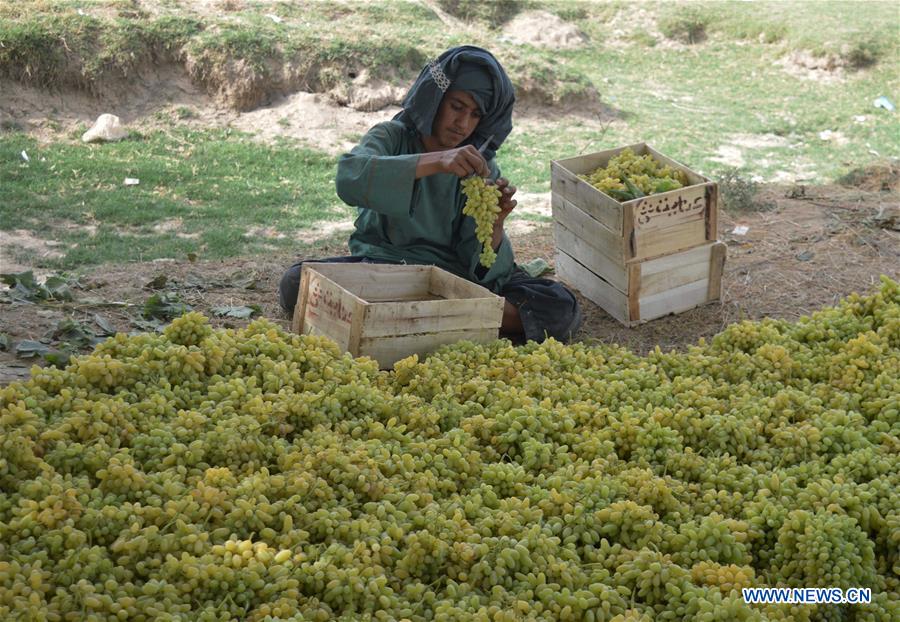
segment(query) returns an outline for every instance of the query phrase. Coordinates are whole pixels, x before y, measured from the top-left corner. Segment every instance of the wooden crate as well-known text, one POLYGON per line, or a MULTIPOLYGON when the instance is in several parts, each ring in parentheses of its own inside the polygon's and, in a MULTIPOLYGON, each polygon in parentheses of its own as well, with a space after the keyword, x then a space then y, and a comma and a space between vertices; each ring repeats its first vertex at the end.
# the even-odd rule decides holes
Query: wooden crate
POLYGON ((558 250, 556 271, 560 278, 576 288, 624 324, 630 326, 671 313, 677 313, 719 298, 726 246, 717 243, 717 188, 715 183, 656 151, 645 143, 551 162, 551 197, 556 245, 558 250), (678 189, 620 203, 578 177, 605 165, 627 147, 639 155, 649 154, 659 161, 686 173, 688 185, 678 189))
MULTIPOLYGON (((689 185, 678 189, 620 203, 578 177, 608 164, 609 160, 623 151, 625 147, 551 162, 551 182, 552 210, 560 243, 566 248, 576 245, 588 245, 609 262, 621 267, 629 260, 651 258, 691 248, 717 239, 717 187, 715 183, 656 151, 644 142, 629 146, 638 155, 650 154, 659 161, 682 171, 687 175, 689 185)), ((606 277, 599 265, 597 274, 606 277)))
POLYGON ((672 313, 677 313, 720 299, 722 274, 726 253, 726 245, 720 242, 712 242, 687 250, 647 260, 630 260, 617 275, 617 283, 622 283, 621 287, 598 275, 578 258, 559 247, 556 262, 556 272, 560 279, 574 287, 625 325, 632 326, 672 313))
POLYGON ((382 369, 391 368, 395 362, 413 354, 425 355, 442 345, 464 340, 487 342, 498 339, 505 300, 482 287, 434 266, 369 264, 361 263, 306 263, 303 267, 292 327, 295 333, 326 335, 352 356, 368 356, 378 361, 382 369))

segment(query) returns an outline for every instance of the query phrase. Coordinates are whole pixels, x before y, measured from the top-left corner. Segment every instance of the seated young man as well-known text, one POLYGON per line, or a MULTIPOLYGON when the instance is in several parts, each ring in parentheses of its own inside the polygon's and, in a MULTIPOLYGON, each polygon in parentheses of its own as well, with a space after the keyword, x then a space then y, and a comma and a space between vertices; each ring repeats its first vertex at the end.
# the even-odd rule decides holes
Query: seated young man
MULTIPOLYGON (((501 334, 513 338, 543 341, 547 336, 568 342, 581 323, 581 311, 575 296, 558 281, 531 277, 515 265, 512 247, 504 231, 504 221, 516 204, 514 187, 501 177, 494 156, 511 131, 514 90, 502 66, 488 51, 468 45, 448 50, 423 69, 403 101, 403 109, 393 120, 375 125, 350 152, 340 157, 336 181, 337 193, 343 201, 359 209, 349 244, 352 257, 305 260, 316 262, 367 262, 435 265, 485 287, 506 299, 501 334), (480 264, 481 244, 476 237, 474 219, 461 213, 466 201, 459 180, 472 174, 487 177, 502 192, 491 242, 497 258, 489 269, 480 264), (490 143, 479 153, 478 148, 492 135, 490 143)), ((296 303, 303 260, 288 268, 280 284, 280 305, 291 314, 296 303)))

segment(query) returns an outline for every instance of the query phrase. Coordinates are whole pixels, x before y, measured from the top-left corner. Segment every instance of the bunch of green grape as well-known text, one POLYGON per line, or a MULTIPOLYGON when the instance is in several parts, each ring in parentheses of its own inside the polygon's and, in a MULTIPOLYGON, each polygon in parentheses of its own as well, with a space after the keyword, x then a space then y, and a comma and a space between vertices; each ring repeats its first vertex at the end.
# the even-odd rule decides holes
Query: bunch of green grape
POLYGON ((754 621, 900 620, 900 399, 900 285, 884 277, 880 289, 792 322, 771 319, 736 324, 683 352, 655 350, 644 357, 616 346, 544 342, 515 347, 508 341, 446 345, 424 360, 408 356, 387 373, 368 358, 353 359, 325 337, 288 334, 266 319, 239 329, 213 329, 198 312, 179 317, 160 334, 115 335, 62 369, 32 367, 31 379, 0 389, 0 620, 410 620, 754 621), (739 591, 747 587, 870 587, 872 603, 851 606, 748 605, 739 591))
POLYGON ((500 191, 495 185, 488 184, 479 175, 462 180, 461 185, 467 199, 462 213, 473 218, 476 224, 476 236, 483 248, 480 258, 480 264, 489 269, 493 265, 496 259, 496 254, 492 247, 493 227, 500 210, 499 205, 500 191))
POLYGON ((650 155, 638 156, 629 148, 625 148, 619 155, 610 159, 606 167, 600 167, 585 175, 578 176, 605 193, 620 201, 625 201, 657 193, 678 189, 689 184, 685 173, 668 165, 662 165, 650 155))

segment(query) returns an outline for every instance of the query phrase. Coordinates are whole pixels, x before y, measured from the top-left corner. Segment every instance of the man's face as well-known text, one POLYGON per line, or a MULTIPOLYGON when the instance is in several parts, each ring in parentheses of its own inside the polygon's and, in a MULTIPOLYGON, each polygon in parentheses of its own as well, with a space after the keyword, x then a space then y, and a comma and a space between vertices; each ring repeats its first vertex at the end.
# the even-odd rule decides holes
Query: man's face
POLYGON ((432 127, 432 136, 440 149, 451 149, 456 147, 470 136, 477 126, 481 119, 481 113, 473 97, 465 91, 453 90, 448 90, 441 102, 432 127))

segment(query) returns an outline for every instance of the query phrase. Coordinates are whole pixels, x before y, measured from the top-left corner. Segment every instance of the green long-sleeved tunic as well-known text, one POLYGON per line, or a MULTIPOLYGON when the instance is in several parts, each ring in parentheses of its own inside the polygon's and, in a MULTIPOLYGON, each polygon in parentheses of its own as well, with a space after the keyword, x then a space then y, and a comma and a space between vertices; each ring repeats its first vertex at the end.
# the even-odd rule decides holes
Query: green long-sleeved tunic
MULTIPOLYGON (((497 259, 489 270, 479 265, 479 258, 482 248, 476 237, 474 220, 462 214, 465 199, 457 175, 437 174, 415 180, 415 171, 419 157, 426 150, 416 133, 399 122, 389 121, 374 126, 350 152, 339 159, 336 186, 339 197, 348 204, 359 208, 349 245, 352 255, 401 263, 436 265, 498 293, 508 281, 514 268, 514 258, 510 242, 505 233, 497 254, 497 259)), ((501 175, 494 159, 488 161, 494 181, 501 175)))

